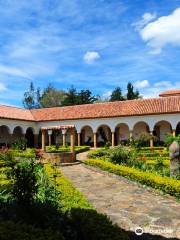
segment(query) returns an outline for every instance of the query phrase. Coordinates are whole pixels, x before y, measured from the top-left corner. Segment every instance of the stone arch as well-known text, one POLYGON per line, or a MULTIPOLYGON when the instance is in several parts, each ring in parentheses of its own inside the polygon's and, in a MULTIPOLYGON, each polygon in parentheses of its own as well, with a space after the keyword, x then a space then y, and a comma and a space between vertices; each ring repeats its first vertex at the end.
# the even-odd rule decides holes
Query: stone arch
POLYGON ((31 147, 30 148, 34 147, 34 129, 32 127, 28 127, 26 130, 25 137, 27 141, 27 147, 31 147))
POLYGON ((176 135, 177 137, 180 133, 180 122, 179 122, 176 127, 176 135))
POLYGON ((20 139, 24 137, 23 131, 23 128, 20 126, 16 126, 15 128, 14 126, 12 137, 12 142, 16 142, 19 138, 20 139))
POLYGON ((100 125, 97 129, 97 142, 98 146, 103 146, 107 144, 107 143, 111 143, 112 139, 111 138, 111 129, 107 124, 104 124, 100 125))
POLYGON ((133 137, 134 139, 138 139, 139 138, 141 134, 145 133, 149 133, 150 132, 150 128, 148 124, 147 123, 143 121, 140 121, 136 123, 135 124, 133 128, 133 137))
POLYGON ((11 143, 11 131, 9 127, 5 125, 1 125, 0 128, 0 144, 1 148, 3 146, 9 147, 11 143))
POLYGON ((121 143, 126 143, 129 138, 129 134, 130 134, 129 130, 129 126, 125 123, 120 123, 116 125, 115 130, 115 144, 117 145, 121 143))
POLYGON ((164 142, 167 135, 172 133, 172 128, 171 123, 167 122, 169 121, 162 120, 160 121, 158 121, 154 126, 153 135, 156 136, 159 142, 162 143, 164 142))
POLYGON ((93 136, 93 130, 91 126, 87 125, 86 125, 82 127, 81 130, 81 136, 80 134, 81 138, 80 136, 81 141, 80 144, 82 145, 86 145, 93 146, 93 141, 94 143, 93 136))

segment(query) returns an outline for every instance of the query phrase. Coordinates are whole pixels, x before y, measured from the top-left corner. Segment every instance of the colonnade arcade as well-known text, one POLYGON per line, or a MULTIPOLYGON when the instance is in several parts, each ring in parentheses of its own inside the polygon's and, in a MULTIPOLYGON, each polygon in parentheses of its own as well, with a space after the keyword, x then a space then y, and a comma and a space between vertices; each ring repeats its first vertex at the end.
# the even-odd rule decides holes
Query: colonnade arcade
MULTIPOLYGON (((143 133, 148 133, 156 137, 159 143, 163 143, 165 139, 167 134, 172 134, 175 136, 180 134, 180 121, 176 124, 172 124, 168 121, 163 120, 157 121, 151 126, 145 121, 136 121, 131 127, 129 123, 121 122, 114 125, 113 120, 111 124, 107 123, 99 124, 93 125, 93 119, 92 124, 89 122, 83 125, 83 120, 80 127, 74 124, 74 143, 79 146, 84 145, 88 145, 92 147, 98 147, 103 146, 108 143, 114 146, 133 138, 136 139, 143 133)), ((43 144, 43 137, 44 139, 44 146, 50 144, 54 145, 58 144, 63 145, 71 145, 71 128, 67 128, 65 132, 62 127, 60 132, 55 126, 49 127, 42 127, 36 128, 26 126, 26 128, 20 125, 20 124, 13 127, 8 125, 4 120, 4 124, 0 125, 0 146, 9 146, 13 143, 18 139, 23 137, 27 139, 27 147, 41 147, 43 144)), ((149 144, 153 146, 153 141, 151 140, 149 144)))
POLYGON ((33 147, 38 145, 38 135, 36 134, 35 133, 33 128, 29 127, 28 127, 25 129, 24 129, 20 126, 16 126, 13 128, 8 127, 10 126, 5 125, 1 125, 0 128, 0 147, 5 146, 7 147, 18 141, 18 140, 23 138, 26 139, 27 145, 27 147, 33 147))
MULTIPOLYGON (((78 134, 78 145, 89 145, 96 148, 97 147, 103 146, 108 143, 109 143, 113 146, 117 145, 121 143, 125 143, 133 138, 136 140, 137 139, 144 133, 147 133, 155 137, 158 144, 163 144, 167 135, 172 134, 173 136, 177 136, 180 132, 180 121, 177 125, 176 128, 173 129, 171 125, 168 121, 162 120, 163 121, 159 121, 154 124, 153 128, 150 129, 149 125, 145 122, 142 121, 136 122, 131 130, 127 123, 121 123, 117 124, 113 130, 112 129, 110 125, 104 124, 97 127, 95 131, 93 131, 93 127, 89 126, 90 125, 83 126, 78 134)), ((152 146, 154 145, 153 139, 152 137, 149 141, 149 145, 152 146)))

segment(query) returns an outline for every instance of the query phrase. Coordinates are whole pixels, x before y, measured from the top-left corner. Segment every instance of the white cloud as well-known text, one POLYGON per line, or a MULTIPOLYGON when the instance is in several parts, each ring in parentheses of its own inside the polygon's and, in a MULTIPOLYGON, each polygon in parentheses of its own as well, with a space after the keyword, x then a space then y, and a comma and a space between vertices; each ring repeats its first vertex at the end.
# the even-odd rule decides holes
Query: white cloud
POLYGON ((25 78, 31 79, 30 76, 20 69, 19 68, 11 67, 3 65, 0 65, 0 74, 11 75, 13 76, 17 76, 25 78))
POLYGON ((154 84, 155 87, 168 87, 166 88, 171 87, 172 87, 172 83, 169 81, 161 81, 154 84))
POLYGON ((96 60, 100 58, 100 56, 98 52, 92 51, 91 52, 89 51, 87 52, 86 52, 83 58, 86 63, 90 64, 94 62, 96 60))
POLYGON ((143 40, 153 49, 151 53, 158 54, 161 52, 162 48, 169 44, 177 46, 180 46, 180 8, 177 8, 173 13, 167 16, 163 16, 159 18, 155 21, 147 24, 144 28, 140 30, 140 34, 143 40))
POLYGON ((141 20, 134 23, 131 25, 135 27, 135 29, 139 31, 140 30, 147 24, 156 18, 156 14, 154 12, 153 14, 149 13, 145 13, 142 15, 142 19, 141 20))
POLYGON ((0 92, 3 92, 7 90, 6 86, 2 83, 0 83, 0 92))
POLYGON ((156 14, 154 12, 153 14, 149 13, 145 13, 142 17, 145 24, 146 24, 155 19, 156 18, 156 14))
POLYGON ((149 87, 144 89, 142 93, 142 94, 144 98, 148 98, 159 97, 159 94, 164 91, 170 89, 179 89, 180 87, 180 83, 176 81, 174 83, 173 81, 173 85, 170 81, 158 81, 160 82, 156 82, 151 86, 149 87))
POLYGON ((108 91, 104 93, 103 93, 102 97, 104 98, 102 99, 109 99, 112 93, 112 91, 108 91))
POLYGON ((143 80, 141 81, 136 81, 134 84, 135 88, 142 89, 148 87, 149 87, 149 81, 147 80, 143 80))

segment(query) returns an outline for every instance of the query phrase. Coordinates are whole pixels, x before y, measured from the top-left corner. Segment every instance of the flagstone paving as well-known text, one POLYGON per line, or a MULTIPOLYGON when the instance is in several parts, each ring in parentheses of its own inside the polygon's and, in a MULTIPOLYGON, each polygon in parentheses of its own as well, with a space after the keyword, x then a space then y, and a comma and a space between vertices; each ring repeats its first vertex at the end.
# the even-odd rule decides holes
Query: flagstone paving
POLYGON ((180 204, 173 197, 165 196, 131 182, 124 178, 114 176, 95 169, 96 168, 87 167, 83 164, 77 164, 73 166, 64 166, 60 167, 65 176, 69 178, 76 187, 86 196, 89 201, 97 210, 99 212, 107 214, 113 222, 118 224, 122 228, 133 231, 137 227, 141 227, 148 233, 160 235, 166 237, 173 237, 180 240, 180 204))

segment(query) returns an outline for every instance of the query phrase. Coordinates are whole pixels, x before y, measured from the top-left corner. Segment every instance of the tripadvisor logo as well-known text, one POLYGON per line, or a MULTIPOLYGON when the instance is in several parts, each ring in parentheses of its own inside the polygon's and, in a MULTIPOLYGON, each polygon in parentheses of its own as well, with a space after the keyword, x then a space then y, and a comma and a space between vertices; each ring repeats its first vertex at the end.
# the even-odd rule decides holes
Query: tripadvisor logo
POLYGON ((140 236, 141 235, 143 234, 143 229, 141 227, 137 227, 135 230, 135 234, 140 236))

